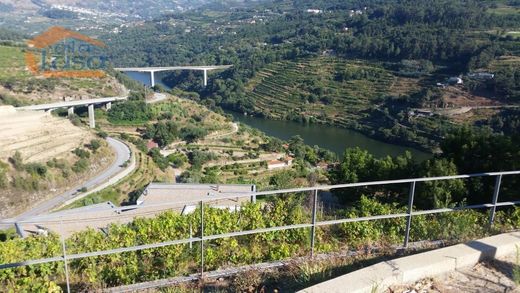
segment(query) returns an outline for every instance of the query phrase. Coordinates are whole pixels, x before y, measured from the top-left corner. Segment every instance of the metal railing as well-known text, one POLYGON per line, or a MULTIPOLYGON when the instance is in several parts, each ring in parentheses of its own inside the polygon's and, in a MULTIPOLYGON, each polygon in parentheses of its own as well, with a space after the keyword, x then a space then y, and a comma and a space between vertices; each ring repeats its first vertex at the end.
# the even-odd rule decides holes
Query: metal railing
MULTIPOLYGON (((201 236, 163 242, 92 252, 72 254, 66 254, 66 243, 62 240, 63 255, 55 257, 30 260, 14 263, 0 264, 0 269, 6 269, 55 262, 64 262, 67 286, 69 290, 68 261, 85 258, 164 247, 173 245, 188 244, 195 242, 201 242, 200 255, 200 277, 203 278, 204 270, 204 242, 212 240, 271 232, 307 228, 311 228, 310 255, 314 256, 316 227, 366 221, 399 218, 407 218, 403 247, 407 248, 410 238, 410 230, 413 216, 443 213, 460 210, 490 208, 489 220, 490 226, 494 222, 497 207, 509 206, 520 204, 520 200, 507 202, 498 202, 503 175, 520 175, 520 171, 509 171, 507 172, 496 172, 449 176, 379 181, 345 184, 320 186, 279 190, 215 196, 198 202, 201 214, 200 231, 201 236), (285 194, 301 192, 312 192, 312 214, 311 223, 306 223, 272 227, 210 235, 204 235, 204 202, 234 198, 251 198, 261 196, 279 196, 285 194), (344 218, 332 220, 317 221, 317 204, 319 191, 348 188, 382 185, 401 184, 410 183, 407 209, 406 213, 378 215, 354 218, 344 218), (491 203, 461 206, 460 207, 415 211, 413 209, 416 186, 417 182, 425 182, 472 178, 476 177, 495 177, 495 183, 491 203)), ((172 204, 193 203, 188 201, 182 202, 171 202, 158 204, 146 205, 147 208, 172 204)), ((122 212, 126 210, 139 208, 139 206, 125 206, 113 210, 117 212, 122 212)))

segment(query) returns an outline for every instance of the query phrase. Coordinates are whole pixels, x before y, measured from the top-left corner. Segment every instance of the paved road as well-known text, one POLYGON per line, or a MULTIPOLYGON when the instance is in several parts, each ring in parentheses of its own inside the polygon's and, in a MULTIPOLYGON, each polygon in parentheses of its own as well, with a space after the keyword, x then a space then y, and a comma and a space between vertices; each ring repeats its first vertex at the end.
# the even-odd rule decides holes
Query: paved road
POLYGON ((17 221, 26 219, 49 211, 58 206, 62 203, 75 197, 79 194, 78 190, 84 187, 91 189, 101 184, 120 172, 125 168, 121 166, 130 159, 131 153, 129 148, 123 143, 115 139, 108 137, 107 140, 108 143, 116 153, 116 160, 111 166, 102 173, 83 184, 79 185, 64 193, 41 203, 29 210, 11 219, 0 220, 0 229, 4 229, 12 227, 12 224, 17 221))

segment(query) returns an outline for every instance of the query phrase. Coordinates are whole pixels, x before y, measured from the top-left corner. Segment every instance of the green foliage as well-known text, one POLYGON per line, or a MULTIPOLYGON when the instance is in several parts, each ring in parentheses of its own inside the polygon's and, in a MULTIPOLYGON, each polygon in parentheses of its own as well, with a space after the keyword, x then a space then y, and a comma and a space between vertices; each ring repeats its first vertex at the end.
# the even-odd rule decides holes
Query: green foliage
POLYGON ((99 132, 98 130, 96 134, 98 134, 96 135, 103 139, 106 139, 108 137, 108 133, 105 132, 105 131, 100 130, 99 132))
MULTIPOLYGON (((405 218, 398 218, 394 219, 389 219, 340 224, 340 230, 349 240, 349 244, 356 246, 364 244, 371 244, 383 241, 388 241, 392 243, 400 242, 403 238, 405 225, 405 218)), ((396 213, 401 213, 405 212, 405 207, 399 207, 395 204, 383 204, 373 199, 362 196, 354 208, 346 212, 346 217, 349 218, 363 217, 396 213)))
POLYGON ((179 152, 175 152, 177 153, 169 154, 167 158, 170 163, 176 168, 182 168, 188 161, 188 157, 184 154, 179 152))
POLYGON ((486 125, 490 126, 494 131, 508 135, 520 135, 520 110, 516 109, 509 109, 503 111, 499 114, 495 115, 486 121, 486 125))
POLYGON ((212 152, 207 152, 198 150, 194 150, 188 154, 188 158, 190 163, 197 168, 199 168, 206 163, 217 158, 216 154, 212 152))
POLYGON ((501 171, 510 170, 515 170, 520 168, 520 163, 518 137, 511 137, 492 133, 485 130, 481 130, 477 131, 469 128, 460 128, 448 135, 442 143, 443 156, 452 160, 458 167, 460 172, 467 173, 481 172, 487 170, 501 171))
POLYGON ((92 150, 93 153, 97 153, 96 152, 102 145, 101 141, 97 139, 93 139, 89 142, 91 143, 87 146, 92 150))
POLYGON ((0 189, 2 189, 6 188, 8 184, 7 177, 8 168, 9 168, 8 164, 4 163, 5 162, 0 161, 0 189))
MULTIPOLYGON (((416 190, 416 203, 422 207, 427 208, 442 208, 453 207, 454 203, 462 203, 467 195, 466 187, 463 180, 456 179, 454 180, 431 181, 420 183, 416 190)), ((458 171, 455 164, 445 159, 439 159, 437 160, 426 161, 423 167, 425 171, 421 176, 428 177, 434 177, 458 175, 458 171)))
POLYGON ((159 122, 155 124, 151 125, 147 125, 145 133, 145 138, 152 139, 162 147, 164 147, 172 143, 175 139, 179 137, 179 133, 177 124, 171 120, 166 122, 159 122))
POLYGON ((127 101, 127 102, 115 104, 108 113, 108 120, 112 123, 118 124, 133 123, 140 124, 145 123, 152 119, 153 117, 152 113, 149 108, 144 101, 127 101))
POLYGON ((160 152, 160 149, 156 148, 152 148, 148 153, 148 155, 150 155, 155 163, 160 169, 164 171, 169 165, 169 160, 163 156, 160 152))
POLYGON ((84 172, 88 169, 89 165, 89 161, 85 158, 82 158, 80 159, 72 165, 72 171, 79 174, 84 172))
POLYGON ((128 99, 131 101, 144 101, 146 97, 144 92, 142 91, 134 91, 130 92, 128 99))
POLYGON ((23 169, 24 165, 23 163, 23 159, 21 153, 18 151, 17 150, 13 156, 14 157, 9 158, 9 162, 12 164, 15 169, 19 171, 23 169))
POLYGON ((73 153, 78 157, 82 159, 86 159, 90 158, 90 152, 87 150, 79 148, 77 148, 73 150, 73 153))
POLYGON ((24 166, 26 172, 32 175, 35 175, 41 177, 45 177, 47 173, 47 168, 46 166, 39 163, 29 163, 24 166))
POLYGON ((279 189, 283 189, 291 187, 293 187, 291 182, 292 182, 296 175, 294 171, 283 171, 285 172, 280 172, 270 177, 269 181, 269 185, 275 187, 279 189))
MULTIPOLYGON (((330 177, 335 184, 351 183, 406 178, 413 177, 417 172, 418 167, 414 161, 410 153, 406 152, 403 156, 392 157, 388 156, 381 159, 377 159, 366 151, 358 148, 346 150, 342 160, 336 168, 330 171, 330 177)), ((398 194, 402 192, 399 186, 373 186, 362 188, 351 188, 347 190, 339 190, 334 192, 342 202, 355 202, 363 193, 380 191, 387 195, 398 194)))
POLYGON ((180 134, 181 138, 189 143, 192 143, 197 141, 198 140, 203 138, 208 134, 206 129, 192 125, 191 125, 181 129, 180 134))

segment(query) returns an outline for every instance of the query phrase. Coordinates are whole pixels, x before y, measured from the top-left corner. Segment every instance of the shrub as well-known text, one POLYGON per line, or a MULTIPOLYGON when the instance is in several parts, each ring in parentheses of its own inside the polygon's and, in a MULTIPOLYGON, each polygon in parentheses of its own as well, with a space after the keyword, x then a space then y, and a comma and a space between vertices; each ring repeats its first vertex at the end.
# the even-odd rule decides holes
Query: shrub
POLYGON ((15 169, 19 171, 23 169, 24 165, 23 164, 23 159, 20 152, 18 151, 17 150, 13 156, 14 157, 9 158, 9 162, 12 164, 15 169))
POLYGON ((169 166, 169 162, 168 159, 163 156, 158 148, 154 148, 150 150, 148 154, 152 157, 153 160, 160 169, 164 171, 169 166))
POLYGON ((0 188, 6 188, 7 186, 7 177, 8 165, 5 163, 1 161, 0 162, 0 188))
POLYGON ((182 168, 184 165, 188 160, 188 158, 182 153, 174 153, 172 154, 171 154, 167 157, 168 161, 172 164, 177 168, 182 168))
POLYGON ((100 138, 105 139, 108 137, 108 133, 107 133, 104 131, 101 130, 97 132, 97 134, 100 138))
POLYGON ((80 148, 76 148, 73 152, 75 155, 82 159, 90 158, 90 153, 86 150, 80 148))
POLYGON ((29 163, 31 164, 26 164, 25 167, 26 172, 32 175, 36 175, 40 177, 45 177, 47 173, 47 167, 39 163, 29 163))
POLYGON ((76 162, 72 167, 72 170, 76 173, 82 173, 86 171, 89 165, 89 161, 87 159, 83 158, 82 158, 76 162))
POLYGON ((187 141, 189 143, 195 142, 200 139, 204 138, 207 134, 207 130, 206 129, 194 126, 187 126, 189 127, 182 128, 180 134, 183 140, 187 141))
POLYGON ((94 153, 101 147, 101 141, 96 139, 92 139, 90 142, 89 147, 94 153))

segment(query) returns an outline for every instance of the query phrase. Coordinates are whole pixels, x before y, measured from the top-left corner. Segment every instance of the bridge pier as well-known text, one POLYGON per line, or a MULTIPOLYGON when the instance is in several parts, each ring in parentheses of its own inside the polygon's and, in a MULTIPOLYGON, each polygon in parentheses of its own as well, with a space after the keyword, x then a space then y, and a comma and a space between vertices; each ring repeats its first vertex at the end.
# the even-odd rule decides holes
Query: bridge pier
POLYGON ((111 109, 112 105, 112 102, 109 102, 105 104, 105 108, 107 111, 111 109))
POLYGON ((155 82, 154 71, 150 71, 150 77, 151 87, 154 87, 155 86, 155 82))
POLYGON ((74 107, 69 107, 68 110, 68 117, 70 117, 74 115, 74 107))
POLYGON ((204 74, 204 79, 203 83, 204 87, 206 87, 208 83, 207 80, 207 69, 205 69, 203 70, 204 74))
POLYGON ((89 124, 90 128, 95 128, 95 119, 94 108, 94 104, 89 104, 88 106, 89 124))

